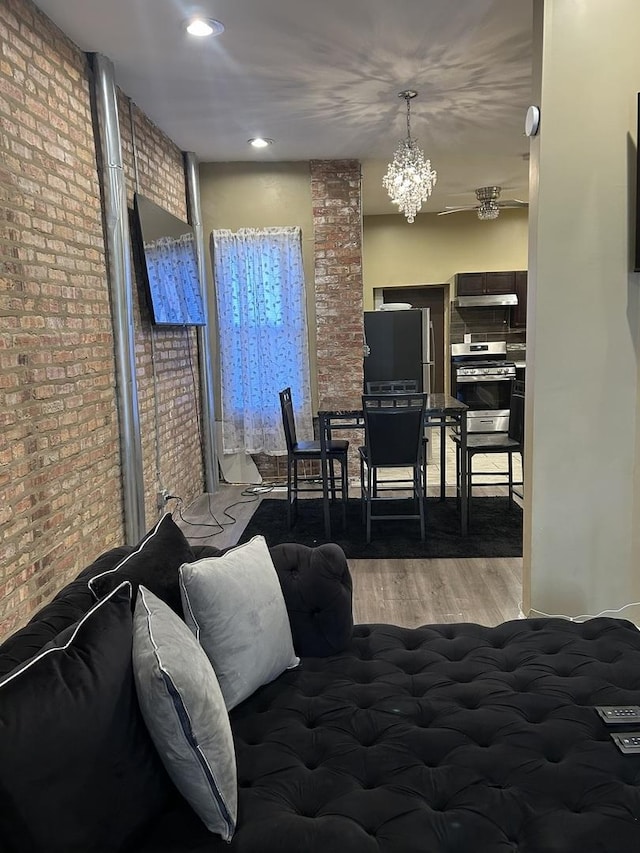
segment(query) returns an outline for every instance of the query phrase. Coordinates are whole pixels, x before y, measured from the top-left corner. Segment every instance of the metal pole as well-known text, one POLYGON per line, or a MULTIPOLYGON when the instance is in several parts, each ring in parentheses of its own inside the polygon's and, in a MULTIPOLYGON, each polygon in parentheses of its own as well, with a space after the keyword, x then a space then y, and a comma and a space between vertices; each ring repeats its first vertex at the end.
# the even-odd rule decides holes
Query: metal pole
POLYGON ((130 543, 136 543, 145 532, 144 487, 138 399, 136 379, 134 326, 133 320, 131 251, 126 192, 117 104, 117 96, 113 65, 109 59, 97 53, 91 55, 96 116, 102 174, 103 208, 108 260, 108 276, 111 299, 116 369, 116 384, 121 452, 125 530, 126 540, 130 543))
POLYGON ((207 285, 205 254, 201 216, 198 164, 194 153, 185 151, 184 155, 189 211, 189 220, 194 230, 198 268, 206 325, 198 327, 197 334, 200 365, 200 377, 202 408, 203 460, 205 475, 205 487, 207 492, 216 492, 219 486, 218 465, 215 437, 214 387, 211 351, 211 338, 209 326, 209 318, 214 315, 213 292, 207 285))

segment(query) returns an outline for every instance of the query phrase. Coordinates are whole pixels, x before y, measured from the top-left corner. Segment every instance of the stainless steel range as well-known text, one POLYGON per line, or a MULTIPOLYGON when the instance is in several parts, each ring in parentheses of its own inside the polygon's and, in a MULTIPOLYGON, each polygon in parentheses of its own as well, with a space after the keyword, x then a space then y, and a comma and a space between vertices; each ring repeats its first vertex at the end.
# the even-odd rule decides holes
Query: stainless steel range
POLYGON ((516 377, 515 363, 506 360, 506 342, 463 343, 451 345, 452 373, 452 395, 469 406, 468 420, 468 432, 498 432, 507 431, 509 426, 509 410, 512 384, 516 377))

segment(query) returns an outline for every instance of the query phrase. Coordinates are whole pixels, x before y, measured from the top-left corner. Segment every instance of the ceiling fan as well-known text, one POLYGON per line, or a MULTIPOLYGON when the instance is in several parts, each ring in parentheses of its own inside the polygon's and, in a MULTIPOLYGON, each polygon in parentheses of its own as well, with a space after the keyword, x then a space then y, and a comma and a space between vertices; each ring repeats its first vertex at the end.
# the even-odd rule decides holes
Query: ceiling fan
POLYGON ((482 220, 493 220, 497 218, 501 209, 510 208, 524 208, 528 207, 528 202, 515 199, 500 201, 501 187, 497 186, 480 187, 474 191, 478 202, 476 205, 452 206, 448 206, 437 215, 445 215, 458 212, 472 210, 476 210, 478 218, 482 220))

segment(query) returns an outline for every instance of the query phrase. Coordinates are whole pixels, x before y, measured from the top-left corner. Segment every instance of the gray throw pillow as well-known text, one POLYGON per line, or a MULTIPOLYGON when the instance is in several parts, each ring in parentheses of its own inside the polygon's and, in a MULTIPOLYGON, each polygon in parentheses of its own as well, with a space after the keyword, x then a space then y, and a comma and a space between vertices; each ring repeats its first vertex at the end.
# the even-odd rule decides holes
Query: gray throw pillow
POLYGON ((255 536, 248 542, 229 550, 221 556, 207 558, 179 567, 180 587, 186 623, 194 633, 213 665, 228 709, 235 707, 262 685, 272 681, 286 669, 296 666, 300 662, 294 651, 289 620, 279 580, 263 535, 255 536))
POLYGON ((136 602, 133 625, 133 671, 139 702, 145 722, 162 761, 175 785, 212 833, 218 834, 226 841, 230 841, 235 830, 237 811, 237 782, 234 746, 228 715, 216 676, 207 657, 186 625, 170 608, 144 586, 140 586, 136 602))

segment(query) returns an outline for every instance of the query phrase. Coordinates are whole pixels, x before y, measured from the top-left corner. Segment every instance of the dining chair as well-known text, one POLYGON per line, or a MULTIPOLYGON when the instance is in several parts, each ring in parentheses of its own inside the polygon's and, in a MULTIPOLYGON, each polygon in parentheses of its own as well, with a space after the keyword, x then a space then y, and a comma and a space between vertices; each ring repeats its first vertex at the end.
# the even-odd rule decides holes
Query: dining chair
MULTIPOLYGON (((513 470, 513 455, 518 452, 522 458, 524 438, 524 405, 525 399, 524 382, 517 380, 513 382, 510 403, 509 429, 507 433, 468 433, 466 450, 467 458, 467 490, 469 513, 471 509, 471 500, 474 477, 487 476, 487 472, 473 472, 473 458, 479 454, 507 454, 507 470, 492 471, 491 476, 503 477, 508 486, 509 499, 513 502, 515 493, 522 497, 514 490, 514 486, 523 486, 523 481, 514 481, 513 470)), ((451 437, 456 446, 457 489, 459 494, 460 486, 460 462, 461 444, 459 435, 455 432, 451 437)), ((484 485, 477 481, 475 485, 484 485)))
MULTIPOLYGON (((368 381, 366 384, 366 394, 372 394, 401 393, 414 392, 418 392, 418 383, 416 379, 395 379, 397 380, 377 381, 368 381)), ((425 425, 423 436, 423 449, 425 456, 425 461, 429 462, 429 436, 430 428, 425 425)), ((426 469, 425 467, 425 490, 426 488, 426 469)))
POLYGON ((397 393, 418 392, 418 382, 414 379, 396 379, 398 380, 378 381, 368 381, 366 384, 366 394, 372 394, 397 393))
POLYGON ((423 424, 427 395, 422 393, 364 394, 362 400, 364 426, 364 445, 359 448, 363 520, 366 525, 366 542, 371 542, 371 521, 395 519, 419 519, 421 541, 425 537, 426 464, 423 440, 423 424), (414 512, 388 514, 388 512, 374 513, 373 507, 383 502, 398 500, 387 494, 402 491, 405 502, 408 483, 414 503, 414 512), (391 479, 380 482, 377 475, 382 469, 410 468, 412 473, 411 481, 391 479))
MULTIPOLYGON (((307 475, 299 476, 298 465, 313 461, 319 461, 321 457, 320 440, 298 440, 297 436, 291 389, 287 386, 279 394, 287 452, 287 524, 290 529, 297 514, 297 499, 300 492, 323 491, 323 484, 317 485, 317 478, 307 475), (306 484, 304 488, 300 488, 301 482, 306 484)), ((342 500, 343 523, 346 527, 346 509, 348 498, 348 453, 349 441, 341 439, 327 440, 327 451, 328 473, 332 500, 336 501, 336 484, 334 462, 338 462, 341 467, 341 481, 340 488, 342 500)))

